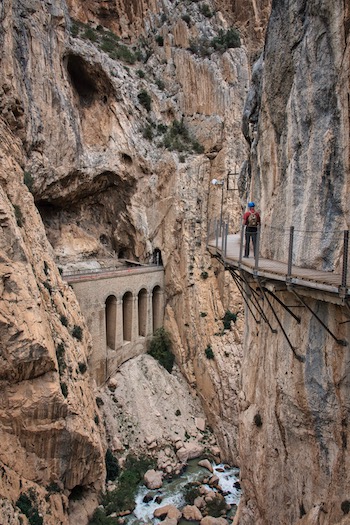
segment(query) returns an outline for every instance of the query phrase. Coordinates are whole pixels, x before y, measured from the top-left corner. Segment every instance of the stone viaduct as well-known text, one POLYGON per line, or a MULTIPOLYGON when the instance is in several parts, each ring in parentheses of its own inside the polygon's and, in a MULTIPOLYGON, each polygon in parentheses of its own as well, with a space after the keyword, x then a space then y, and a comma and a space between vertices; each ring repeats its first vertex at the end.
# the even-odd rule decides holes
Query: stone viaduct
POLYGON ((147 351, 147 341, 154 331, 163 325, 164 309, 164 271, 162 266, 146 265, 141 267, 98 271, 64 275, 64 279, 71 285, 75 293, 92 337, 92 353, 89 363, 92 374, 98 384, 104 383, 116 370, 121 364, 129 359, 147 351))

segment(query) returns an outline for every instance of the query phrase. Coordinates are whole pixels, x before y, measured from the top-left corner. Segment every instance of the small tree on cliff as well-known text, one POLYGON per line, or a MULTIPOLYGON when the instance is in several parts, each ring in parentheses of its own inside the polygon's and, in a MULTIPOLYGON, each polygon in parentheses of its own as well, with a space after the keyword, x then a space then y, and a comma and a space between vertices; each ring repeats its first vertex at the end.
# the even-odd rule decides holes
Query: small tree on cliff
POLYGON ((171 350, 171 341, 169 333, 162 327, 155 331, 152 338, 149 343, 148 353, 154 358, 171 374, 174 362, 174 356, 171 350))

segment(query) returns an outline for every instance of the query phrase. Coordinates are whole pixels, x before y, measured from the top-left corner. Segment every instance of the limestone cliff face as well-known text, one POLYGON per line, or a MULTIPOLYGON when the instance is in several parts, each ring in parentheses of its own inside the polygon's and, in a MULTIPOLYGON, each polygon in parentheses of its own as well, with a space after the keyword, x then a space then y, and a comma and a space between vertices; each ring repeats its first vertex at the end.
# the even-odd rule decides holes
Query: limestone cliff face
MULTIPOLYGON (((104 439, 89 378, 88 359, 91 351, 89 335, 72 292, 62 281, 56 266, 85 257, 135 258, 146 263, 156 248, 161 250, 166 274, 167 296, 166 326, 173 335, 176 358, 190 383, 197 388, 226 459, 238 462, 236 444, 238 409, 235 393, 239 391, 240 338, 237 329, 222 334, 222 320, 225 309, 240 310, 240 300, 231 294, 230 283, 206 252, 207 219, 220 213, 221 191, 209 184, 212 178, 234 180, 246 156, 247 147, 240 130, 240 121, 249 81, 249 64, 247 48, 209 49, 211 40, 230 27, 229 19, 209 2, 210 13, 198 2, 83 2, 73 1, 5 0, 0 7, 1 33, 1 129, 1 261, 2 269, 0 378, 3 395, 0 403, 1 437, 1 492, 9 524, 17 521, 7 502, 14 504, 21 493, 31 494, 32 503, 45 517, 45 524, 68 523, 67 508, 72 509, 75 493, 99 488, 104 480, 104 439), (208 360, 204 351, 210 343, 216 359, 208 360)), ((237 192, 225 192, 223 213, 238 225, 239 205, 237 192)), ((257 9, 255 21, 261 28, 264 18, 257 9)))
MULTIPOLYGON (((30 494, 33 507, 43 514, 49 513, 45 522, 52 524, 67 523, 68 495, 77 488, 101 487, 104 473, 103 432, 95 420, 98 411, 86 367, 90 349, 88 332, 72 292, 61 280, 39 215, 35 208, 32 195, 23 183, 23 167, 25 159, 21 142, 1 120, 1 238, 1 317, 0 330, 1 338, 0 379, 1 387, 0 416, 0 432, 1 436, 0 459, 1 468, 0 491, 1 497, 14 504, 22 493, 30 494), (77 326, 81 331, 81 338, 72 337, 77 326)), ((3 508, 2 523, 16 523, 14 514, 6 502, 3 508)))
MULTIPOLYGON (((263 211, 263 250, 274 259, 287 260, 285 233, 292 224, 300 236, 295 248, 295 262, 311 267, 332 269, 338 267, 341 250, 341 230, 349 228, 349 106, 350 76, 349 7, 347 2, 298 2, 292 0, 283 2, 273 1, 263 58, 255 67, 252 89, 247 99, 243 129, 251 146, 251 196, 259 202, 263 211)), ((258 327, 248 314, 242 377, 244 399, 241 405, 240 428, 240 449, 244 494, 238 524, 325 524, 348 523, 349 405, 349 346, 342 347, 328 334, 315 317, 304 308, 299 310, 302 319, 300 325, 276 303, 277 313, 289 338, 305 362, 297 360, 282 333, 272 334, 266 325, 258 327)), ((349 341, 349 329, 347 308, 333 304, 327 299, 308 292, 303 298, 337 337, 349 341)), ((285 292, 278 295, 285 304, 298 304, 291 293, 285 292)), ((271 313, 270 321, 276 325, 271 313)))

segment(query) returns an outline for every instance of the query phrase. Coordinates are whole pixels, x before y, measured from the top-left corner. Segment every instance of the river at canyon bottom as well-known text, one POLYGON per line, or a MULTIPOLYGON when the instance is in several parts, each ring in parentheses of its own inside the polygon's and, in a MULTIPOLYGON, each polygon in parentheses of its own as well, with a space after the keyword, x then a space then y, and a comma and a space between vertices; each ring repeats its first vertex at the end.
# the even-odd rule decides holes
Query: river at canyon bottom
MULTIPOLYGON (((162 487, 156 490, 151 490, 144 486, 140 486, 135 500, 136 506, 132 514, 127 517, 127 525, 138 525, 142 523, 151 523, 156 524, 162 521, 153 517, 155 509, 171 504, 181 510, 186 504, 184 496, 184 489, 187 484, 191 482, 201 481, 205 478, 215 475, 219 478, 219 485, 224 493, 226 502, 232 506, 232 511, 227 514, 235 514, 235 509, 239 502, 241 491, 237 486, 239 473, 239 469, 222 464, 218 464, 212 463, 213 471, 213 475, 206 469, 198 465, 198 460, 191 460, 183 474, 175 479, 169 480, 165 480, 162 487), (152 500, 147 503, 143 502, 145 495, 153 495, 152 500)), ((212 490, 215 490, 215 487, 206 486, 212 490)), ((188 522, 181 520, 180 525, 188 522)))

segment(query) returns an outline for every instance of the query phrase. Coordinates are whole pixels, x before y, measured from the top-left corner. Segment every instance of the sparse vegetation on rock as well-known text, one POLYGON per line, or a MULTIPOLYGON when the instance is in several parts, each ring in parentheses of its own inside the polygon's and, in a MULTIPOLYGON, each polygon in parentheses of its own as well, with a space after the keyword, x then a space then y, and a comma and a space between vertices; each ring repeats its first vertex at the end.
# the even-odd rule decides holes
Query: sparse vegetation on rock
POLYGON ((171 350, 171 341, 169 333, 162 327, 155 331, 151 340, 149 344, 148 352, 154 359, 158 360, 161 365, 171 374, 174 362, 174 355, 171 350))

